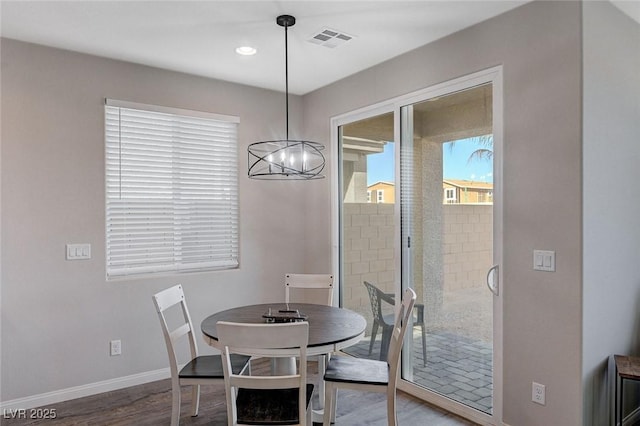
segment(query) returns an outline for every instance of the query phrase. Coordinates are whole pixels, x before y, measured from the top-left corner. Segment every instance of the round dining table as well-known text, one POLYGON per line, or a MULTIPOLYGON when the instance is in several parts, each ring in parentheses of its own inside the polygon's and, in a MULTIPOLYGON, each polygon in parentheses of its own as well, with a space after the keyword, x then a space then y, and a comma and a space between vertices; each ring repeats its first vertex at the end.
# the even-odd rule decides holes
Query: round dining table
MULTIPOLYGON (((264 323, 269 322, 268 317, 277 316, 280 310, 295 311, 309 323, 309 330, 307 352, 308 356, 329 354, 358 343, 364 336, 367 323, 363 316, 348 309, 322 305, 298 303, 270 303, 236 307, 210 315, 201 322, 201 330, 205 340, 210 346, 220 349, 216 327, 217 321, 223 321, 245 323, 264 323)), ((295 358, 279 358, 273 360, 272 367, 275 374, 291 374, 295 372, 295 358)), ((313 409, 313 421, 321 423, 323 418, 323 410, 324 380, 319 380, 319 399, 317 409, 313 409)), ((321 378, 324 374, 325 358, 320 356, 318 367, 321 378)))
POLYGON ((309 337, 307 349, 307 356, 320 355, 334 352, 358 343, 364 336, 366 321, 362 315, 348 309, 322 305, 298 303, 291 303, 287 306, 283 303, 269 303, 236 307, 213 314, 203 320, 201 324, 201 330, 205 340, 209 345, 219 349, 216 325, 218 321, 223 321, 245 323, 265 323, 270 312, 275 315, 281 310, 297 311, 309 324, 309 337))

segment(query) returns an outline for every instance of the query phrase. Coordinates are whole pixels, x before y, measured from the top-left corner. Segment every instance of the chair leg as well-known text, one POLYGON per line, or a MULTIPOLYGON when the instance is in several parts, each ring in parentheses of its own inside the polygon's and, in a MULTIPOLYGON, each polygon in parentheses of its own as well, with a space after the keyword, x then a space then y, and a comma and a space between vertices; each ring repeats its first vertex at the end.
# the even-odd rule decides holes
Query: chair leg
POLYGON ((225 392, 226 394, 226 398, 228 426, 233 426, 237 421, 237 409, 235 405, 236 389, 231 387, 230 391, 225 392))
POLYGON ((324 404, 323 421, 323 426, 329 426, 333 423, 335 423, 336 414, 337 396, 338 389, 332 385, 334 384, 330 382, 325 385, 325 394, 324 396, 325 400, 324 404))
POLYGON ((423 364, 426 368, 427 359, 426 352, 426 341, 425 326, 424 322, 420 324, 421 329, 422 345, 423 360, 423 364))
POLYGON ((313 426, 313 416, 312 418, 313 411, 312 404, 310 404, 307 408, 306 412, 305 423, 306 426, 313 426))
POLYGON ((172 407, 171 422, 171 426, 178 426, 180 417, 180 410, 181 396, 180 394, 181 390, 179 382, 177 379, 175 380, 172 379, 172 407))
POLYGON ((191 412, 192 412, 191 416, 194 417, 198 415, 199 406, 200 392, 200 385, 193 385, 192 387, 192 391, 191 412))
POLYGON ((318 392, 319 398, 318 405, 318 409, 324 409, 325 380, 322 379, 326 370, 326 366, 329 360, 330 354, 323 354, 318 357, 318 374, 320 378, 318 386, 318 392))
POLYGON ((388 353, 390 340, 392 335, 393 327, 383 327, 382 336, 381 346, 379 360, 386 361, 388 357, 388 353))
POLYGON ((387 398, 387 408, 388 426, 397 426, 396 401, 396 393, 395 389, 388 389, 387 392, 388 393, 387 398))
POLYGON ((337 408, 337 404, 338 400, 337 401, 338 388, 334 386, 332 394, 332 406, 330 411, 331 415, 331 423, 334 424, 336 419, 337 408))
POLYGON ((372 327, 370 343, 369 348, 369 355, 371 355, 373 346, 374 344, 378 329, 379 326, 377 321, 374 320, 372 327))

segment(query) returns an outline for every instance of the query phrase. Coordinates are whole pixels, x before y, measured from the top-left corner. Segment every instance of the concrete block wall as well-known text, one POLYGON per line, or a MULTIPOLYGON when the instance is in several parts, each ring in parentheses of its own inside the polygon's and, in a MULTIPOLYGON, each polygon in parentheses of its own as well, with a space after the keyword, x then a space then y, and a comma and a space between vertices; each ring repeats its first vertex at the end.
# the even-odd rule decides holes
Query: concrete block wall
POLYGON ((468 205, 461 204, 457 205, 444 205, 443 234, 444 291, 452 291, 485 285, 487 272, 492 264, 492 205, 468 205))
MULTIPOLYGON (((360 313, 371 323, 371 311, 369 297, 363 283, 366 279, 386 292, 394 292, 395 263, 395 243, 397 239, 394 227, 394 204, 358 203, 344 203, 343 208, 343 249, 344 267, 342 297, 343 306, 360 313)), ((443 205, 443 229, 444 291, 454 291, 484 285, 487 271, 492 261, 492 205, 443 205)))
POLYGON ((395 256, 395 243, 396 239, 394 227, 394 204, 370 203, 344 203, 343 208, 343 225, 344 229, 343 238, 344 280, 342 300, 344 306, 365 316, 369 324, 371 323, 371 309, 368 293, 362 281, 369 281, 386 292, 394 292, 395 256))

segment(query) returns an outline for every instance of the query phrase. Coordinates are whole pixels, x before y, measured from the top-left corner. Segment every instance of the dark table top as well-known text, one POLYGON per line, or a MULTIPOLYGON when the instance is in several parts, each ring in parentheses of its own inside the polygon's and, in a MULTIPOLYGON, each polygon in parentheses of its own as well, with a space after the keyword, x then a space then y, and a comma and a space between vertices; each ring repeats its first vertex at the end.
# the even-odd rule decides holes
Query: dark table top
MULTIPOLYGON (((347 309, 314 304, 290 303, 289 309, 297 309, 302 314, 306 315, 309 326, 309 339, 307 352, 311 355, 326 353, 341 349, 357 343, 363 336, 366 326, 366 321, 363 316, 347 309)), ((217 336, 216 325, 217 321, 225 321, 245 323, 266 323, 264 316, 271 308, 272 313, 288 307, 283 303, 270 303, 237 307, 214 314, 204 319, 201 325, 201 329, 208 344, 217 348, 217 336)))

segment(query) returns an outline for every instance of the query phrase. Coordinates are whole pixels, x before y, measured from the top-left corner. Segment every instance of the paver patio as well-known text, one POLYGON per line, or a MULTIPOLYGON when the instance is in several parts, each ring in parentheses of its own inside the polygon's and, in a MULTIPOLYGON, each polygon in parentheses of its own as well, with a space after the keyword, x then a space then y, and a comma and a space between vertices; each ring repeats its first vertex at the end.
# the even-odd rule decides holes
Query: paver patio
MULTIPOLYGON (((420 330, 415 328, 413 334, 413 345, 412 349, 414 362, 413 375, 413 382, 454 400, 489 414, 492 409, 492 348, 489 343, 458 335, 445 331, 436 331, 428 332, 426 336, 427 354, 427 361, 424 365, 420 330)), ((345 350, 349 354, 360 357, 378 359, 380 347, 380 334, 374 344, 371 355, 369 355, 369 336, 358 344, 345 350)))

